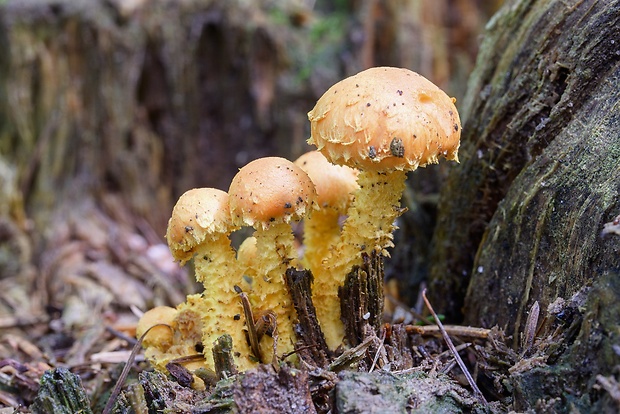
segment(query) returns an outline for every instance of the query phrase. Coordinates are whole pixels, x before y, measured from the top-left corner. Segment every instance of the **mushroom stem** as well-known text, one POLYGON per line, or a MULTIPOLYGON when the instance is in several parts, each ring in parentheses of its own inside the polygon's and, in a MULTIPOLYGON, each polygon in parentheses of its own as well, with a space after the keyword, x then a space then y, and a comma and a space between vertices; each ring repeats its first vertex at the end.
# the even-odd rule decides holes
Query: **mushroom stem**
POLYGON ((338 286, 334 284, 332 272, 325 265, 326 259, 336 245, 340 242, 341 230, 339 220, 341 215, 345 215, 353 199, 353 194, 358 187, 357 180, 357 171, 348 167, 331 164, 319 151, 310 151, 300 156, 294 163, 306 172, 315 185, 317 193, 317 204, 319 208, 308 217, 304 218, 304 240, 305 250, 303 260, 303 265, 310 269, 314 277, 313 300, 317 316, 328 347, 334 350, 340 346, 344 337, 344 326, 340 319, 338 299, 338 286))
POLYGON ((214 367, 213 356, 211 351, 214 343, 221 335, 228 334, 232 337, 235 354, 235 362, 240 372, 256 366, 249 357, 251 352, 243 331, 245 320, 241 317, 243 310, 239 297, 234 289, 235 281, 241 281, 241 273, 236 261, 236 254, 226 234, 214 234, 211 242, 202 245, 197 249, 194 261, 196 277, 204 286, 204 291, 201 295, 202 299, 196 304, 201 308, 198 312, 202 319, 203 333, 202 341, 205 347, 204 356, 209 367, 214 367))
POLYGON ((328 346, 334 350, 334 344, 341 343, 344 333, 344 327, 341 321, 341 312, 338 288, 344 284, 345 277, 355 265, 362 265, 362 252, 370 253, 374 250, 379 254, 389 256, 387 249, 393 246, 393 232, 396 228, 393 221, 404 212, 400 207, 400 199, 405 187, 406 171, 395 171, 387 174, 373 171, 360 171, 358 178, 359 189, 355 193, 355 198, 347 213, 347 218, 343 226, 341 240, 326 258, 323 265, 328 268, 328 272, 333 276, 330 285, 320 286, 316 283, 312 294, 316 297, 316 302, 322 305, 316 309, 322 327, 331 327, 323 330, 328 346))
MULTIPOLYGON (((256 241, 256 250, 261 253, 257 257, 254 265, 257 275, 252 283, 252 289, 249 295, 253 308, 258 311, 272 311, 276 314, 278 339, 277 348, 278 355, 292 351, 295 340, 293 325, 295 313, 287 288, 284 277, 287 268, 293 266, 297 259, 294 236, 288 223, 272 223, 266 228, 259 227, 254 234, 256 241)), ((273 352, 273 339, 265 335, 260 343, 262 360, 266 362, 271 360, 273 352)))
POLYGON ((328 267, 328 258, 340 239, 341 233, 339 222, 340 213, 335 209, 324 208, 314 212, 310 217, 305 219, 304 226, 304 243, 306 247, 303 259, 304 266, 310 269, 314 275, 312 294, 317 316, 328 348, 334 350, 341 345, 345 334, 344 326, 340 319, 340 302, 338 296, 338 286, 343 283, 334 279, 334 274, 328 267))
POLYGON ((348 216, 343 227, 342 244, 347 245, 351 255, 344 256, 344 260, 355 260, 344 270, 349 271, 352 265, 361 265, 361 252, 369 253, 374 250, 378 253, 390 257, 386 249, 393 247, 393 231, 397 228, 394 224, 396 218, 400 216, 403 212, 400 206, 400 200, 404 191, 407 172, 397 170, 385 173, 373 171, 360 171, 358 178, 359 188, 356 192, 354 202, 347 212, 348 216))
POLYGON ((344 280, 344 276, 350 271, 353 266, 362 264, 361 254, 365 252, 369 253, 374 250, 378 253, 388 256, 387 248, 393 247, 393 231, 397 228, 394 224, 395 219, 401 215, 403 211, 400 207, 400 199, 405 188, 406 172, 402 171, 396 171, 389 173, 383 173, 372 171, 360 171, 358 178, 359 189, 355 192, 355 198, 347 213, 347 218, 344 222, 341 241, 328 257, 327 263, 330 268, 341 284, 344 280))
MULTIPOLYGON (((305 250, 302 262, 304 266, 314 271, 322 268, 323 262, 330 252, 332 248, 336 245, 340 238, 341 229, 339 224, 340 212, 332 208, 322 208, 316 211, 309 217, 304 220, 304 245, 313 247, 305 250)), ((317 286, 316 274, 315 276, 315 286, 317 286)), ((328 279, 326 282, 331 283, 328 279)))

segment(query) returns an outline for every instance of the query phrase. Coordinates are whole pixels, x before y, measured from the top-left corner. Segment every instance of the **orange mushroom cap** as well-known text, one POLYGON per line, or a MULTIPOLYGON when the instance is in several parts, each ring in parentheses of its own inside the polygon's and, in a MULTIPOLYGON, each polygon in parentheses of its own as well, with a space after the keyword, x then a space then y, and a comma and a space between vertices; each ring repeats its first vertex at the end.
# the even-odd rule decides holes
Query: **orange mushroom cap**
POLYGON ((459 116, 453 100, 434 84, 422 76, 407 69, 387 67, 377 67, 368 69, 335 84, 318 100, 316 106, 307 114, 311 124, 311 137, 308 142, 315 145, 331 162, 368 171, 413 170, 420 166, 438 162, 439 156, 458 161, 457 152, 459 146, 461 127, 459 116))
POLYGON ((294 163, 305 171, 314 183, 317 193, 317 204, 322 208, 328 207, 342 212, 346 211, 355 191, 358 187, 357 181, 358 171, 354 169, 344 166, 335 165, 329 162, 321 152, 317 151, 310 151, 300 156, 294 163))
POLYGON ((312 182, 306 172, 288 160, 277 157, 268 157, 255 160, 243 167, 232 180, 229 190, 230 198, 230 207, 235 224, 266 228, 272 223, 286 223, 300 220, 314 208, 316 197, 316 191, 312 182))
POLYGON ((174 258, 183 264, 192 257, 197 247, 203 243, 211 239, 210 235, 216 233, 229 233, 236 229, 231 220, 228 194, 224 191, 212 188, 195 188, 187 191, 180 197, 175 206, 168 224, 166 238, 172 254, 174 258))

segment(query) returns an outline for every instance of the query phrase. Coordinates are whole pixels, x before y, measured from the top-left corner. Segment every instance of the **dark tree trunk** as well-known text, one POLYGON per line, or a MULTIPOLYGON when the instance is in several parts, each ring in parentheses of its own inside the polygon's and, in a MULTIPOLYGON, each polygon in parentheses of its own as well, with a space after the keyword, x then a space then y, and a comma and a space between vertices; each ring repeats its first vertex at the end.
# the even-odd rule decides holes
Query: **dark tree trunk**
POLYGON ((442 192, 438 225, 435 231, 430 288, 433 304, 453 318, 463 318, 468 325, 498 326, 511 335, 513 348, 523 351, 523 340, 539 325, 537 356, 544 355, 546 364, 517 377, 517 409, 534 408, 538 398, 548 402, 559 396, 549 409, 567 410, 573 399, 596 401, 599 409, 614 407, 609 396, 600 399, 594 386, 598 375, 610 375, 620 361, 617 349, 617 325, 620 312, 620 286, 618 282, 620 239, 617 234, 602 234, 605 225, 620 214, 620 30, 620 2, 556 1, 511 1, 490 21, 461 111, 464 123, 460 166, 453 168, 442 192), (532 321, 534 329, 528 335, 528 314, 536 302, 540 305, 541 317, 532 321), (552 341, 558 349, 549 350, 552 341))
MULTIPOLYGON (((496 279, 492 269, 480 261, 489 248, 503 248, 503 253, 492 255, 497 267, 505 262, 506 270, 531 272, 538 253, 509 264, 513 252, 533 252, 529 247, 541 242, 540 235, 550 233, 539 220, 547 220, 547 225, 562 225, 564 230, 554 236, 558 242, 586 234, 573 232, 574 224, 588 227, 590 236, 581 242, 549 249, 542 245, 545 254, 562 253, 562 260, 537 260, 546 267, 537 273, 547 272, 569 274, 574 268, 582 281, 586 258, 595 259, 602 263, 614 259, 609 253, 593 254, 610 243, 602 243, 598 237, 604 222, 609 221, 617 208, 618 180, 618 123, 614 103, 618 95, 616 86, 618 60, 617 45, 620 34, 616 29, 620 12, 607 2, 575 2, 572 8, 555 1, 527 1, 507 5, 497 14, 488 28, 461 112, 464 124, 459 166, 453 168, 443 191, 433 253, 432 292, 434 302, 451 315, 460 314, 465 291, 471 274, 496 279), (500 232, 512 234, 509 245, 495 242, 500 232), (558 214, 573 214, 559 222, 551 213, 558 214), (573 254, 578 251, 584 252, 573 262, 573 254), (532 229, 524 233, 525 226, 532 229)), ((563 286, 567 283, 554 275, 555 286, 563 286)))

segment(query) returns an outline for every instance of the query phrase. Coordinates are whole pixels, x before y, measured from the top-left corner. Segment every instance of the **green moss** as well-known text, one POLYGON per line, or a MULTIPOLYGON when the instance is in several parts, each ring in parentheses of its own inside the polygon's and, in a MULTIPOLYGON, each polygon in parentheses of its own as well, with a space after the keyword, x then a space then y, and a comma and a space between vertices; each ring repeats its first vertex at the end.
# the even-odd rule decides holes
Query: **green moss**
POLYGON ((46 371, 41 379, 40 388, 34 401, 30 408, 33 413, 84 414, 92 414, 88 399, 79 377, 71 372, 67 369, 62 367, 46 371))

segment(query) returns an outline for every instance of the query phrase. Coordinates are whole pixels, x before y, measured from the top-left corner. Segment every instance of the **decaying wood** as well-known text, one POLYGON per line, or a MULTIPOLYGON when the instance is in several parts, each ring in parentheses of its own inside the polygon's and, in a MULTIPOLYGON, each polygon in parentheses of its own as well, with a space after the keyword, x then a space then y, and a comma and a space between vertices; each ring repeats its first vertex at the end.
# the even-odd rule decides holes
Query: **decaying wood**
POLYGON ((41 379, 41 387, 30 409, 33 413, 40 414, 54 413, 67 414, 81 413, 88 414, 92 413, 90 402, 82 385, 80 378, 65 368, 58 368, 46 372, 41 379))
POLYGON ((240 412, 265 413, 316 413, 309 390, 307 372, 284 366, 282 366, 276 373, 271 365, 261 365, 258 369, 247 372, 241 375, 239 380, 235 386, 233 392, 234 401, 240 412))
POLYGON ((429 289, 433 304, 452 319, 462 316, 468 325, 504 328, 516 352, 523 340, 533 343, 510 378, 515 387, 515 410, 565 411, 576 404, 584 410, 602 412, 612 407, 591 388, 597 375, 609 375, 620 363, 620 353, 612 350, 620 307, 618 281, 620 237, 602 230, 620 213, 620 121, 619 114, 620 45, 620 2, 531 0, 508 2, 489 24, 462 108, 463 134, 459 166, 452 169, 440 200, 439 222, 434 235, 433 264, 429 289), (540 328, 528 323, 528 312, 537 301, 540 306, 540 328))
POLYGON ((366 325, 378 332, 382 324, 383 306, 384 301, 383 288, 384 271, 383 264, 383 257, 372 251, 371 255, 363 254, 363 265, 355 266, 346 277, 344 285, 340 288, 338 294, 340 299, 346 338, 350 346, 355 346, 361 343, 366 337, 366 325))
POLYGON ((295 332, 299 342, 296 346, 297 353, 307 362, 322 368, 327 366, 330 360, 330 352, 325 341, 324 336, 319 324, 312 298, 312 290, 311 285, 313 280, 312 273, 308 270, 298 270, 294 268, 289 268, 286 272, 285 278, 292 302, 296 312, 298 322, 295 328, 295 332))
POLYGON ((616 2, 603 4, 595 1, 530 1, 506 5, 489 24, 467 95, 461 106, 463 130, 459 167, 452 169, 440 202, 440 221, 435 233, 432 274, 429 295, 440 311, 453 315, 460 313, 469 278, 473 278, 466 311, 468 320, 492 325, 498 321, 512 331, 523 326, 525 313, 536 299, 543 308, 558 295, 565 297, 576 292, 589 278, 590 269, 611 264, 615 260, 613 238, 603 240, 598 237, 603 225, 616 215, 618 210, 618 122, 613 114, 617 112, 617 69, 620 58, 616 49, 620 35, 615 29, 620 18, 616 2))
POLYGON ((340 374, 340 380, 336 388, 336 412, 355 414, 374 413, 384 413, 418 412, 422 413, 443 412, 462 412, 471 410, 476 406, 476 402, 456 383, 443 376, 434 376, 418 373, 396 376, 389 373, 380 371, 370 375, 348 371, 340 374))
POLYGON ((234 362, 234 357, 232 352, 233 348, 232 339, 230 335, 226 334, 218 338, 213 347, 214 362, 215 366, 215 371, 218 375, 218 379, 224 379, 232 376, 238 373, 236 366, 234 362))

